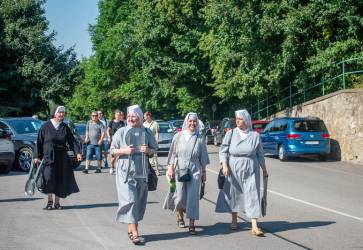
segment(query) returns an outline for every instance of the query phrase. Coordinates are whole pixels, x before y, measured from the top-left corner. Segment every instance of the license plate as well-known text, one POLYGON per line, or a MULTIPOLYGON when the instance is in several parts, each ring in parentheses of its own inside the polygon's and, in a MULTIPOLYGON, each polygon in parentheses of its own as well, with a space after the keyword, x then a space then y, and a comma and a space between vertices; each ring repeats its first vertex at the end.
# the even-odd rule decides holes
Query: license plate
POLYGON ((318 145, 319 143, 319 141, 306 141, 305 144, 310 145, 318 145))

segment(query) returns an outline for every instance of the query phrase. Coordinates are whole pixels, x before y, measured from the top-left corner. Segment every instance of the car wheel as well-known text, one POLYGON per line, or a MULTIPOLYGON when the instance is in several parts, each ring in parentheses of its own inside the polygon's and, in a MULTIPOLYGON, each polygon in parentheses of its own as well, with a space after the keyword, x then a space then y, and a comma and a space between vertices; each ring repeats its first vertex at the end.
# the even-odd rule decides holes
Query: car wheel
POLYGON ((279 147, 278 156, 280 161, 284 161, 288 160, 288 158, 285 148, 283 144, 282 143, 279 147))
POLYGON ((327 161, 328 159, 328 155, 326 154, 323 154, 319 155, 319 160, 322 161, 327 161))
POLYGON ((32 159, 33 157, 33 152, 30 148, 24 147, 19 150, 16 159, 16 166, 19 170, 23 171, 28 172, 30 168, 32 159))

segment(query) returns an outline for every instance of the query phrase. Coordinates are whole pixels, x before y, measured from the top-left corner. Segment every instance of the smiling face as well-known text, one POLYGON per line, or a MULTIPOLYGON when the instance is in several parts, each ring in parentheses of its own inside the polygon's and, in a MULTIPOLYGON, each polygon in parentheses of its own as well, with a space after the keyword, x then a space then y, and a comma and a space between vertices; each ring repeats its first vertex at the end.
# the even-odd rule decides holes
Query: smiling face
POLYGON ((136 127, 140 126, 140 120, 138 116, 134 113, 129 113, 127 116, 127 124, 132 127, 136 127))
POLYGON ((58 112, 54 115, 54 119, 58 122, 59 122, 63 121, 65 113, 63 112, 58 112))
POLYGON ((187 125, 187 130, 192 131, 190 132, 194 132, 197 126, 198 121, 197 118, 188 118, 187 125))
POLYGON ((242 130, 246 130, 247 129, 247 125, 243 118, 241 117, 236 117, 236 124, 238 128, 242 130))

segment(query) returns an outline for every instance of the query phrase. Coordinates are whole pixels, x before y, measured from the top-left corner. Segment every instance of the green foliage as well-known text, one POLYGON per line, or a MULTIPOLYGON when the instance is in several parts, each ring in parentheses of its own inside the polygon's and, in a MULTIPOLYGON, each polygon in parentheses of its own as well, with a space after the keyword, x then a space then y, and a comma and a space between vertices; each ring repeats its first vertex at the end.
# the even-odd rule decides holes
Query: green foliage
POLYGON ((0 116, 11 115, 30 115, 37 112, 46 110, 48 101, 52 100, 58 103, 62 103, 64 97, 71 95, 74 87, 82 75, 72 48, 64 51, 60 48, 56 48, 52 43, 54 39, 55 33, 48 33, 48 23, 44 15, 44 11, 43 7, 44 1, 36 0, 2 0, 0 3, 0 116))

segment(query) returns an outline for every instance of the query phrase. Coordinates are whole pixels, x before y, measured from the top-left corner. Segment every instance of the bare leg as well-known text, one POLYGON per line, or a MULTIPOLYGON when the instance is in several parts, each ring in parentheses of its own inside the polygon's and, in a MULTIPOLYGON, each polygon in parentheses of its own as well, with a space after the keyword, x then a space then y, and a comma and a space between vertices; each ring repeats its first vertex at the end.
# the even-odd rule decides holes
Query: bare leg
POLYGON ((189 224, 189 232, 191 235, 195 235, 196 234, 195 227, 195 219, 190 219, 189 224))
POLYGON ((232 212, 232 221, 230 226, 231 230, 236 230, 237 228, 237 224, 238 226, 237 221, 237 214, 236 212, 232 212))
POLYGON ((85 169, 89 170, 87 169, 89 169, 90 161, 91 160, 86 160, 86 164, 85 169))
POLYGON ((251 230, 253 235, 258 236, 262 236, 263 234, 263 232, 259 229, 257 224, 257 220, 256 218, 252 218, 251 221, 252 226, 252 230, 251 230))
POLYGON ((183 209, 179 209, 178 212, 177 216, 178 222, 178 227, 183 228, 185 227, 184 218, 184 213, 183 209))

